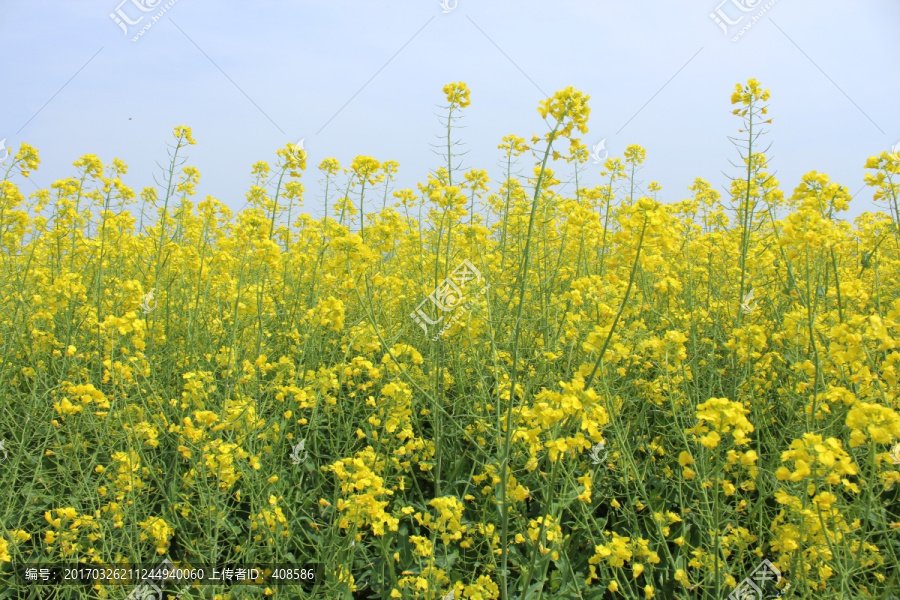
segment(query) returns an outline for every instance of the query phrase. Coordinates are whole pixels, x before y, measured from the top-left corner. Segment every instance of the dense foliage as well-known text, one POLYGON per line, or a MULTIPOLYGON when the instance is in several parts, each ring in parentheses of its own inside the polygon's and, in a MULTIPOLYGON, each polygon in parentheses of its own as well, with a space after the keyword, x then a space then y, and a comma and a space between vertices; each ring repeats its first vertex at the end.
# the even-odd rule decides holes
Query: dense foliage
MULTIPOLYGON (((661 203, 656 182, 641 192, 642 147, 636 146, 600 165, 605 184, 582 188, 590 152, 575 136, 587 132, 589 97, 569 87, 540 104, 547 132, 528 141, 511 134, 499 146, 505 173, 493 193, 486 171, 458 169, 456 125, 470 99, 465 83, 446 85, 445 164, 415 189, 391 190, 398 163, 358 156, 347 169, 331 158, 319 164, 327 218, 299 214, 307 155, 298 145, 279 149, 276 164, 256 163, 247 208, 236 215, 214 198, 193 202, 200 172, 184 163, 192 130, 177 126, 162 186, 135 193, 122 182, 127 166, 88 155, 73 163, 77 173, 25 198, 18 180, 39 166, 37 150, 25 144, 0 169, 0 432, 6 457, 0 467, 0 598, 17 598, 11 563, 32 560, 143 563, 169 558, 177 564, 322 564, 325 580, 314 592, 258 586, 229 591, 209 586, 190 590, 189 598, 275 597, 444 599, 726 598, 766 557, 783 575, 766 593, 807 600, 900 597, 900 444, 900 213, 900 155, 885 153, 868 159, 866 180, 887 212, 864 213, 851 224, 836 217, 852 201, 848 189, 813 171, 785 196, 760 150, 769 94, 752 79, 731 97, 742 131, 735 141, 740 160, 727 200, 699 178, 685 200, 661 203)), ((124 598, 129 587, 97 584, 94 588, 58 588, 56 597, 124 598)))

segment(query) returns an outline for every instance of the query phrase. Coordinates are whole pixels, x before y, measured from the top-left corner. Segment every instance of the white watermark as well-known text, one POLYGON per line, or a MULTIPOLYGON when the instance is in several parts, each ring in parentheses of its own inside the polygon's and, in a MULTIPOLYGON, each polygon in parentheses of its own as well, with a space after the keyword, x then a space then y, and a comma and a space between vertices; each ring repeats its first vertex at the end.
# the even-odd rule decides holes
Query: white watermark
POLYGON ((306 151, 304 147, 305 138, 301 138, 298 142, 288 145, 288 152, 294 160, 299 161, 302 155, 302 153, 306 151))
MULTIPOLYGON (((161 576, 157 577, 149 577, 136 587, 126 598, 126 600, 156 600, 164 598, 163 593, 166 578, 162 574, 173 572, 175 568, 174 564, 166 558, 154 569, 150 572, 161 576), (158 585, 153 582, 160 582, 158 585)), ((178 592, 175 600, 179 600, 184 593, 191 587, 187 585, 178 592)))
POLYGON ((744 315, 748 315, 755 311, 757 307, 757 303, 754 299, 754 291, 752 288, 743 298, 741 305, 741 309, 744 315))
POLYGON ((770 0, 760 8, 764 0, 722 0, 713 12, 708 15, 722 30, 726 37, 732 34, 731 41, 736 42, 756 23, 762 18, 765 14, 778 0, 770 0), (752 16, 748 13, 756 11, 752 16), (725 5, 731 7, 726 10, 725 5))
POLYGON ((444 14, 451 12, 457 8, 458 4, 458 0, 441 0, 440 5, 444 14))
POLYGON ((4 462, 8 457, 8 453, 6 449, 5 448, 5 440, 0 440, 0 452, 2 452, 2 457, 0 457, 0 462, 4 462))
POLYGON ((608 451, 605 449, 606 443, 605 441, 601 441, 594 445, 591 449, 590 453, 591 461, 594 465, 598 465, 605 461, 608 455, 608 451))
POLYGON ((892 464, 896 465, 900 465, 900 443, 898 443, 891 449, 890 454, 892 460, 892 464))
POLYGON ((160 7, 164 0, 122 0, 109 16, 122 30, 126 36, 135 31, 133 28, 140 26, 140 28, 130 40, 134 43, 161 18, 178 0, 171 0, 160 7), (157 10, 155 15, 145 14, 157 10), (122 7, 129 6, 127 11, 122 7), (144 22, 145 17, 150 20, 144 22))
POLYGON ((593 160, 594 164, 600 164, 604 162, 608 157, 608 152, 605 148, 606 137, 597 144, 593 146, 590 155, 593 160), (604 153, 602 157, 600 155, 601 150, 604 153))
MULTIPOLYGON (((892 160, 896 162, 900 162, 900 141, 898 141, 891 149, 889 156, 892 160)), ((0 148, 2 148, 2 144, 0 144, 0 148)))
POLYGON ((153 311, 156 307, 156 302, 154 302, 154 296, 155 288, 152 288, 147 294, 143 296, 142 301, 140 307, 144 314, 148 314, 153 311), (151 302, 153 303, 151 306, 151 302))
POLYGON ((0 153, 2 153, 2 156, 0 156, 0 163, 6 160, 10 155, 9 150, 5 148, 6 138, 3 138, 0 142, 0 153))
POLYGON ((305 439, 299 441, 299 443, 292 447, 292 451, 290 455, 291 460, 292 464, 299 464, 306 461, 308 457, 308 451, 305 450, 305 439), (301 459, 301 452, 303 455, 301 459))
POLYGON ((474 304, 478 296, 485 294, 491 285, 486 284, 475 297, 463 304, 464 295, 462 289, 474 280, 475 285, 482 282, 482 274, 467 258, 424 300, 417 307, 410 315, 414 321, 422 328, 427 336, 429 332, 429 326, 437 326, 445 319, 445 315, 436 314, 434 319, 423 310, 422 305, 429 301, 441 312, 456 312, 451 318, 447 319, 438 333, 430 339, 434 341, 443 336, 453 323, 466 313, 474 304))
POLYGON ((454 312, 453 316, 448 320, 438 334, 432 337, 431 341, 435 341, 440 338, 443 337, 452 325, 456 321, 463 316, 470 310, 477 300, 478 296, 484 295, 491 285, 487 284, 478 293, 476 297, 472 298, 464 305, 454 312))
MULTIPOLYGON (((728 596, 728 600, 761 600, 764 596, 764 591, 763 589, 768 581, 772 581, 773 585, 781 582, 782 576, 780 570, 771 563, 768 559, 764 559, 756 569, 748 577, 741 581, 732 593, 728 596)), ((779 598, 790 588, 790 584, 786 583, 785 587, 778 592, 775 597, 779 598)))

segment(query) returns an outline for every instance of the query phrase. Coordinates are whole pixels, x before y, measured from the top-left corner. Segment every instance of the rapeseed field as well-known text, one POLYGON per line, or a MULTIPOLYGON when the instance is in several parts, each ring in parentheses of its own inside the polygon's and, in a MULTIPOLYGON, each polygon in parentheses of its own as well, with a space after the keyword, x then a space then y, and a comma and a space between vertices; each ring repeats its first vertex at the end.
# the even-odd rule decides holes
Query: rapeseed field
MULTIPOLYGON (((254 564, 316 570, 315 586, 251 585, 165 586, 169 598, 278 598, 444 600, 554 600, 784 598, 805 599, 900 598, 900 155, 888 152, 859 161, 879 212, 864 212, 851 223, 838 217, 854 201, 847 186, 811 171, 789 192, 772 174, 764 152, 770 92, 753 79, 734 89, 735 148, 730 189, 723 194, 701 178, 663 203, 660 184, 643 185, 645 150, 636 144, 602 162, 603 185, 583 187, 592 151, 578 138, 587 132, 590 98, 572 87, 557 92, 537 107, 547 127, 529 139, 509 134, 497 147, 505 171, 497 182, 481 169, 461 170, 454 149, 471 92, 461 81, 444 87, 444 163, 414 189, 392 189, 399 164, 360 155, 347 166, 329 158, 310 170, 304 148, 287 144, 272 161, 255 163, 246 208, 236 214, 216 198, 196 199, 200 173, 189 164, 192 129, 176 126, 160 185, 135 192, 122 182, 128 166, 89 154, 75 161, 73 175, 26 197, 25 179, 40 166, 38 150, 24 143, 0 168, 0 598, 24 598, 35 592, 19 572, 32 562, 90 565, 203 565, 254 564), (325 218, 303 213, 304 198, 324 198, 325 218)), ((101 579, 43 589, 43 598, 133 598, 136 583, 101 579)))

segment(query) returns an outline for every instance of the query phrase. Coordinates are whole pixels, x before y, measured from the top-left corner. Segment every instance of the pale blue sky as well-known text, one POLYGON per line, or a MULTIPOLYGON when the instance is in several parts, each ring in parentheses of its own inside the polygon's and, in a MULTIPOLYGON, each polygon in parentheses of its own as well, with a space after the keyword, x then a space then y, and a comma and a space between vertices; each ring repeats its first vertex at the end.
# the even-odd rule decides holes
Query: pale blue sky
MULTIPOLYGON (((755 77, 772 90, 769 162, 788 195, 805 172, 818 169, 855 192, 863 186, 864 160, 900 142, 900 1, 891 0, 857 2, 777 0, 736 43, 730 37, 774 0, 609 1, 459 0, 453 11, 443 14, 439 0, 353 1, 349 0, 179 0, 135 43, 130 38, 151 16, 124 33, 109 16, 118 8, 131 19, 156 14, 166 3, 144 14, 131 3, 157 4, 149 0, 0 0, 1 135, 14 150, 23 140, 39 148, 43 162, 33 181, 42 187, 74 173, 71 163, 85 153, 95 153, 107 163, 117 156, 131 167, 124 181, 136 191, 152 183, 175 125, 190 125, 199 144, 189 150, 189 160, 202 174, 197 199, 212 195, 236 210, 244 205, 252 163, 262 159, 274 164, 276 149, 305 136, 308 153, 305 211, 321 216, 318 162, 334 156, 346 167, 357 154, 401 163, 395 189, 414 186, 441 163, 428 147, 441 132, 437 114, 445 82, 464 80, 473 92, 458 135, 468 151, 462 166, 487 169, 497 189, 500 138, 511 133, 527 138, 546 129, 535 108, 544 96, 570 84, 591 96, 590 131, 582 139, 590 146, 605 138, 610 155, 619 157, 627 144, 639 143, 647 149, 643 182, 660 181, 662 201, 683 200, 694 177, 706 177, 723 193, 737 153, 726 139, 741 126, 728 101, 735 83, 755 77), (730 20, 744 19, 726 36, 709 15, 717 9, 730 20)), ((848 215, 875 209, 869 187, 857 196, 848 215)), ((600 166, 589 162, 585 184, 600 183, 600 166)), ((562 180, 571 174, 561 162, 554 167, 562 180)))

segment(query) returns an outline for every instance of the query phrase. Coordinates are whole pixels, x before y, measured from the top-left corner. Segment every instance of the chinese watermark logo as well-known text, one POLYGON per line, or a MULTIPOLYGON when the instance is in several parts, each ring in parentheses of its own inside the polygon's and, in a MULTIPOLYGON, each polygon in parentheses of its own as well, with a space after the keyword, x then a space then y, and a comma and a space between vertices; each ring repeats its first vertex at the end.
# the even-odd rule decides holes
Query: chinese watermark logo
POLYGON ((440 5, 444 14, 451 12, 457 8, 458 4, 458 0, 441 0, 440 5))
POLYGON ((159 5, 162 0, 123 0, 116 8, 114 12, 109 15, 122 30, 128 36, 128 25, 138 25, 144 19, 143 15, 139 16, 136 20, 132 20, 128 14, 121 8, 126 4, 131 4, 140 11, 145 13, 153 11, 159 5))
POLYGON ((143 13, 149 13, 155 10, 162 4, 163 0, 122 0, 116 8, 109 16, 123 31, 125 35, 129 35, 129 27, 137 26, 143 22, 146 16, 150 18, 130 40, 134 43, 161 18, 178 0, 169 0, 153 17, 143 13), (133 7, 127 13, 123 8, 126 4, 133 7), (138 17, 132 20, 132 16, 138 17))
MULTIPOLYGON (((756 569, 736 587, 734 591, 728 596, 728 600, 759 600, 764 596, 763 587, 765 587, 767 581, 772 581, 773 585, 779 583, 782 578, 780 570, 773 565, 768 559, 764 559, 756 569)), ((786 583, 785 587, 776 595, 779 597, 790 588, 790 584, 786 583)))
POLYGON ((8 453, 6 449, 5 448, 5 440, 0 440, 0 452, 2 452, 2 458, 0 458, 0 462, 4 462, 8 457, 8 453))
POLYGON ((605 148, 606 137, 597 144, 592 147, 592 151, 590 155, 593 160, 594 164, 601 164, 608 158, 608 152, 605 148), (604 151, 604 155, 601 158, 600 151, 604 151))
POLYGON ((303 138, 294 144, 288 144, 288 152, 294 160, 299 161, 302 156, 301 152, 305 152, 304 143, 306 138, 303 138))
MULTIPOLYGON (((161 589, 154 586, 152 587, 145 587, 137 588, 131 593, 134 594, 137 592, 140 595, 129 595, 125 600, 158 600, 161 598, 169 598, 172 596, 164 596, 161 589)), ((176 596, 174 596, 173 600, 180 600, 186 592, 190 589, 190 585, 188 584, 178 591, 176 596)))
POLYGON ((601 464, 607 457, 609 452, 605 450, 606 441, 601 441, 596 444, 592 447, 590 452, 591 462, 595 465, 601 464))
POLYGON ((770 0, 760 8, 763 0, 722 0, 713 12, 708 15, 720 28, 727 37, 734 27, 741 27, 730 40, 736 42, 778 1, 770 0), (727 11, 723 8, 726 4, 732 6, 727 11), (757 11, 752 17, 746 13, 757 11))
POLYGON ((891 449, 890 454, 892 460, 892 464, 896 465, 900 465, 900 443, 898 443, 891 449))
POLYGON ((741 305, 741 309, 743 314, 747 315, 751 313, 756 310, 757 304, 754 299, 754 291, 752 288, 743 298, 741 305))
POLYGON ((170 572, 174 569, 174 564, 166 559, 150 572, 159 577, 149 577, 136 587, 126 598, 126 600, 155 600, 163 597, 163 589, 166 578, 162 575, 163 571, 170 572))
POLYGON ((4 161, 10 156, 9 150, 5 148, 6 137, 0 140, 0 153, 2 153, 2 156, 0 156, 0 162, 4 161))
MULTIPOLYGON (((891 149, 889 156, 892 160, 896 162, 900 162, 900 141, 898 141, 891 149)), ((2 148, 2 143, 0 143, 0 148, 2 148)), ((4 159, 0 159, 1 162, 4 159)))
POLYGON ((455 590, 452 590, 449 592, 440 599, 442 600, 454 600, 455 596, 455 590))
MULTIPOLYGON (((463 305, 463 289, 471 280, 478 285, 482 280, 481 272, 466 258, 425 300, 423 300, 410 315, 414 321, 422 328, 426 335, 429 335, 429 325, 437 325, 443 321, 446 315, 431 317, 423 310, 422 305, 429 301, 441 312, 456 312, 453 317, 447 320, 439 332, 431 339, 434 341, 443 336, 453 323, 464 314, 474 305, 476 298, 472 298, 463 305)), ((481 295, 487 292, 489 283, 477 294, 481 295)))
POLYGON ((148 314, 153 311, 156 307, 156 302, 154 302, 154 296, 155 288, 152 288, 147 294, 143 296, 140 306, 144 314, 148 314))
POLYGON ((290 456, 292 464, 299 464, 306 461, 309 452, 305 450, 305 438, 293 447, 290 456), (300 456, 301 452, 303 454, 302 459, 300 456))

